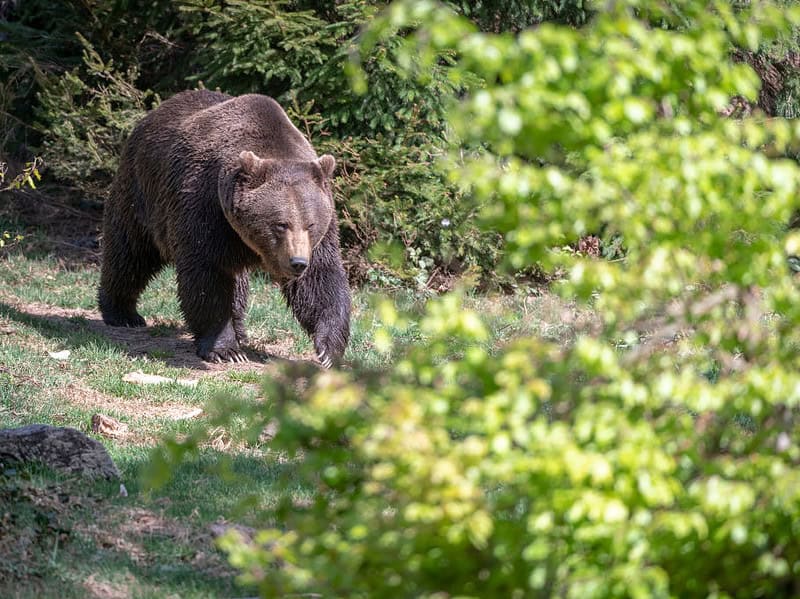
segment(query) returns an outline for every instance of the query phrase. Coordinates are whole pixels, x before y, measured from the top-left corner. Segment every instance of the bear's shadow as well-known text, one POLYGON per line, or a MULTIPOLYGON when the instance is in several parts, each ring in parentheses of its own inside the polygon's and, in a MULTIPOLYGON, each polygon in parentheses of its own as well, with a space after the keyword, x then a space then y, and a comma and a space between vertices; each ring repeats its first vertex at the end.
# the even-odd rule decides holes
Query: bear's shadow
POLYGON ((209 373, 234 370, 261 370, 267 363, 280 362, 307 362, 302 359, 291 359, 286 356, 248 346, 244 349, 250 362, 240 364, 226 363, 207 363, 197 356, 192 338, 184 328, 158 322, 151 326, 134 328, 106 326, 96 311, 59 307, 36 303, 30 304, 0 302, 0 317, 33 327, 43 336, 59 341, 58 345, 53 346, 53 351, 64 349, 76 350, 92 345, 97 346, 112 345, 120 349, 132 358, 144 357, 160 361, 169 366, 194 370, 209 373))

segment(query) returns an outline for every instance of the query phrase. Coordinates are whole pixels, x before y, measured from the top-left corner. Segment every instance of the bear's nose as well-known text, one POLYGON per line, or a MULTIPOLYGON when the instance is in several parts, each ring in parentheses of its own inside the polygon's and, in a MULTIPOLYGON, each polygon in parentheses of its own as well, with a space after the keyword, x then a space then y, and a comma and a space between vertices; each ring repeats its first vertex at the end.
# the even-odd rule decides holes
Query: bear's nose
POLYGON ((308 260, 304 258, 300 257, 292 257, 290 260, 290 265, 295 274, 299 275, 305 270, 308 265, 308 260))

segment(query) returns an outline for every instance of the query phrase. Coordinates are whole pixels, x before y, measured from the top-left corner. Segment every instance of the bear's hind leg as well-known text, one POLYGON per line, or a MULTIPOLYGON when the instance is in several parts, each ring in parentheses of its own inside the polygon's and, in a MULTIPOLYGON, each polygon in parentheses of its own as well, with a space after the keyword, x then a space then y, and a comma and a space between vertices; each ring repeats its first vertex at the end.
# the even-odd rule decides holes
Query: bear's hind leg
POLYGON ((195 256, 177 261, 176 267, 179 298, 182 310, 188 326, 194 337, 198 356, 209 362, 248 362, 246 355, 241 350, 234 326, 234 300, 237 278, 195 256))
POLYGON ((141 327, 147 324, 136 308, 139 297, 149 282, 163 266, 163 261, 157 249, 149 240, 121 228, 113 230, 106 226, 103 242, 103 254, 100 285, 98 293, 98 305, 104 322, 110 326, 141 327))

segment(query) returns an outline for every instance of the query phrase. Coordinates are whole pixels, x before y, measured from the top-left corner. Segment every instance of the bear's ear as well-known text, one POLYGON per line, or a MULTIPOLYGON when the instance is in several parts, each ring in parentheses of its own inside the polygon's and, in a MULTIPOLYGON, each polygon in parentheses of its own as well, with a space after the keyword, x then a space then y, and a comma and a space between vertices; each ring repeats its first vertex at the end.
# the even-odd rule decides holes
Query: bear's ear
POLYGON ((218 196, 224 211, 228 214, 232 212, 237 187, 242 188, 248 188, 252 186, 261 169, 263 161, 251 151, 242 151, 238 157, 238 164, 231 170, 221 175, 218 184, 218 196))
POLYGON ((257 155, 250 151, 242 151, 239 155, 239 164, 242 171, 246 174, 251 176, 256 173, 256 169, 261 160, 257 155))
POLYGON ((325 179, 330 179, 332 176, 336 166, 336 161, 334 157, 330 155, 326 154, 319 158, 317 162, 321 169, 323 173, 325 179))
POLYGON ((267 159, 261 158, 251 151, 242 151, 239 155, 238 159, 239 165, 238 172, 241 173, 240 180, 244 180, 245 184, 251 187, 255 187, 261 184, 268 178, 273 177, 281 165, 281 161, 274 159, 267 159))

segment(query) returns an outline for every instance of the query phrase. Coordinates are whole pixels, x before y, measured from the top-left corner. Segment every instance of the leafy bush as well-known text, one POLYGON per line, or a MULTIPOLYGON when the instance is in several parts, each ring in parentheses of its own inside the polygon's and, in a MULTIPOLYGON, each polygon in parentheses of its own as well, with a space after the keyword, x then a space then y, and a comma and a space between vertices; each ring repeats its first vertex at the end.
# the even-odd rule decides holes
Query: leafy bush
MULTIPOLYGON (((40 169, 42 165, 42 160, 37 157, 32 161, 24 165, 21 172, 17 173, 10 181, 6 181, 8 170, 8 166, 5 162, 0 162, 0 192, 21 189, 25 187, 36 188, 35 180, 37 181, 41 180, 40 169)), ((0 247, 2 246, 2 242, 0 242, 0 247)))
MULTIPOLYGON (((480 344, 486 334, 479 316, 463 309, 455 293, 430 304, 419 326, 426 342, 403 351, 388 372, 324 372, 300 392, 291 380, 267 382, 264 392, 273 404, 248 407, 253 439, 272 415, 281 423, 275 446, 298 458, 299 476, 319 490, 310 505, 288 501, 276 510, 277 527, 247 540, 232 532, 223 543, 246 580, 258 583, 263 597, 309 592, 352 597, 551 597, 795 596, 800 565, 798 444, 795 435, 800 385, 797 364, 800 295, 785 263, 785 252, 798 253, 800 236, 781 227, 797 204, 800 171, 794 162, 768 157, 800 139, 798 128, 784 121, 731 120, 721 116, 731 96, 756 97, 759 82, 749 67, 728 61, 732 41, 750 47, 800 21, 799 12, 757 2, 735 13, 728 3, 680 1, 656 6, 633 0, 615 3, 582 31, 547 24, 516 36, 479 34, 470 24, 425 2, 398 2, 375 24, 367 43, 393 36, 396 27, 419 21, 425 23, 406 48, 425 65, 443 50, 456 49, 458 68, 483 78, 486 87, 464 95, 448 111, 448 121, 462 143, 484 142, 485 152, 452 156, 451 171, 485 205, 484 222, 504 233, 513 268, 540 261, 567 269, 567 280, 557 289, 592 305, 600 322, 562 346, 538 339, 521 339, 495 354, 480 344), (626 259, 610 263, 552 250, 603 224, 625 237, 626 259), (678 32, 651 26, 674 18, 686 23, 678 32)), ((389 350, 389 331, 404 324, 389 304, 380 307, 387 329, 375 343, 389 350)), ((189 446, 170 445, 177 454, 189 446)))
MULTIPOLYGON (((4 110, 0 123, 7 147, 40 145, 43 136, 56 144, 68 145, 73 138, 83 139, 92 134, 86 131, 52 130, 51 125, 60 125, 61 115, 42 110, 36 94, 81 96, 77 101, 94 101, 104 93, 110 71, 103 76, 100 72, 107 67, 126 85, 138 87, 137 94, 151 88, 158 90, 175 89, 175 68, 183 41, 179 31, 175 31, 175 13, 169 0, 159 0, 143 4, 124 0, 82 2, 74 0, 27 0, 12 3, 5 20, 0 20, 0 34, 4 42, 0 47, 0 82, 0 105, 4 110), (87 53, 93 65, 86 65, 87 53), (59 81, 63 77, 74 81, 59 81)), ((53 162, 54 172, 63 175, 74 171, 77 184, 85 185, 85 170, 75 164, 60 166, 53 162)), ((106 127, 106 119, 115 117, 99 112, 96 116, 98 128, 106 127)), ((93 128, 95 123, 87 112, 82 119, 81 127, 93 128)), ((55 162, 68 162, 77 158, 68 153, 55 162)), ((110 159, 115 161, 119 148, 112 146, 110 159)), ((72 97, 68 107, 76 100, 72 97)))
MULTIPOLYGON (((40 169, 42 164, 41 159, 37 157, 32 161, 25 164, 21 171, 7 181, 8 165, 0 160, 0 193, 29 187, 35 190, 36 186, 34 179, 37 181, 41 179, 40 169)), ((13 234, 7 231, 3 231, 0 235, 0 249, 6 248, 10 245, 14 245, 23 239, 23 235, 13 234)))
POLYGON ((157 100, 151 92, 143 92, 136 88, 137 70, 132 67, 120 72, 111 59, 105 61, 85 38, 79 37, 84 46, 83 65, 61 76, 53 76, 44 83, 38 99, 37 116, 47 130, 42 142, 43 156, 56 176, 73 182, 78 188, 97 194, 103 194, 116 170, 122 145, 135 124, 145 113, 149 100, 157 100))

